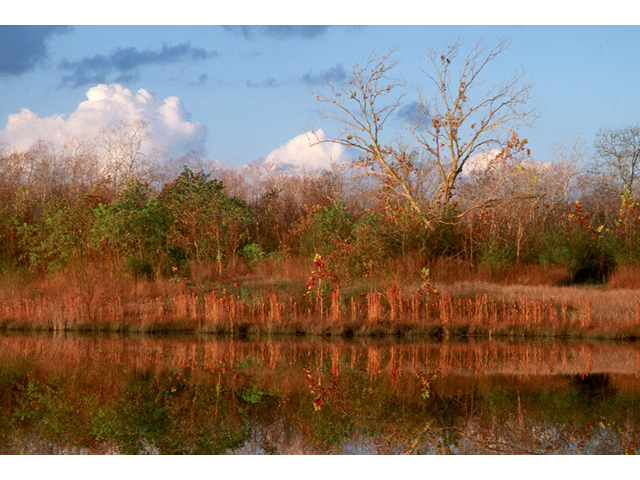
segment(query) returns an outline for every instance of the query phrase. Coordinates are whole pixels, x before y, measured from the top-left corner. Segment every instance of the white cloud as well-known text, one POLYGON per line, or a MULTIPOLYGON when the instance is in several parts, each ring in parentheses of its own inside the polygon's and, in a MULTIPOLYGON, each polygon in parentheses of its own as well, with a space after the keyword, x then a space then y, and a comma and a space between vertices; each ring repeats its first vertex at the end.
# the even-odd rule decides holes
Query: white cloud
POLYGON ((492 149, 488 152, 484 153, 479 153, 474 155, 468 159, 464 166, 463 172, 469 174, 482 172, 488 167, 490 162, 495 159, 500 152, 500 150, 496 149, 492 149))
POLYGON ((147 122, 151 137, 147 146, 149 149, 158 148, 172 157, 182 156, 192 150, 203 148, 208 129, 202 124, 189 122, 190 116, 177 97, 160 98, 144 89, 134 92, 118 84, 100 84, 89 89, 86 94, 87 100, 80 103, 75 111, 67 117, 61 114, 45 117, 41 117, 24 107, 19 113, 9 115, 5 128, 0 131, 0 141, 17 150, 27 150, 37 138, 61 144, 66 138, 81 136, 92 138, 99 134, 101 129, 121 122, 130 123, 139 120, 147 122))
MULTIPOLYGON (((467 174, 482 173, 489 167, 491 161, 492 161, 500 154, 501 150, 493 149, 485 153, 479 153, 469 158, 464 167, 463 173, 467 174)), ((542 173, 551 169, 553 165, 549 162, 540 162, 529 158, 525 158, 519 163, 524 167, 534 172, 542 173)))
POLYGON ((311 171, 327 170, 331 168, 332 163, 337 163, 348 158, 347 150, 344 146, 333 143, 317 143, 328 139, 322 129, 317 131, 305 133, 295 137, 282 146, 269 153, 265 160, 265 164, 274 169, 295 169, 311 171))

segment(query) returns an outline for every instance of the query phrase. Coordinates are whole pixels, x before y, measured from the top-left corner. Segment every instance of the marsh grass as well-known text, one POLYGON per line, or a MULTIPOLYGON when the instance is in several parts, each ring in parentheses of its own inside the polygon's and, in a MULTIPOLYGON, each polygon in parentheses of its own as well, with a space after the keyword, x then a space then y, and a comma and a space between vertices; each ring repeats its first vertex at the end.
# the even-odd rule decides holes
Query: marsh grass
POLYGON ((640 293, 630 288, 613 288, 631 278, 640 278, 640 270, 620 272, 608 286, 562 286, 560 269, 527 268, 513 269, 506 277, 514 282, 490 281, 495 274, 481 268, 454 262, 434 263, 432 272, 440 294, 420 293, 420 274, 409 272, 421 259, 407 259, 391 274, 330 287, 329 282, 305 297, 305 282, 308 276, 299 260, 290 259, 280 263, 271 260, 259 263, 255 271, 238 270, 235 277, 220 278, 203 267, 196 268, 196 277, 175 279, 135 279, 95 266, 21 283, 4 282, 0 289, 0 326, 5 329, 125 331, 134 332, 177 331, 244 335, 285 334, 364 336, 392 335, 401 336, 431 336, 439 338, 478 336, 564 336, 614 338, 640 338, 640 293))
POLYGON ((619 268, 615 271, 613 273, 608 280, 607 284, 607 288, 613 290, 623 289, 640 290, 640 265, 626 265, 619 268))

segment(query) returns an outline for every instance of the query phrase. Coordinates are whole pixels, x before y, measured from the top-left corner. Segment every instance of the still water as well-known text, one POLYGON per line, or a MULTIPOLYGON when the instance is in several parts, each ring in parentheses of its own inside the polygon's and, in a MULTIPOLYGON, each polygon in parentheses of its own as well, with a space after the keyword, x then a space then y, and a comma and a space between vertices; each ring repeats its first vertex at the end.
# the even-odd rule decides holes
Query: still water
POLYGON ((125 454, 610 454, 636 453, 640 438, 640 344, 557 341, 472 340, 443 342, 383 340, 350 341, 320 338, 276 338, 235 339, 206 336, 92 336, 6 334, 0 337, 0 454, 120 453, 125 454))

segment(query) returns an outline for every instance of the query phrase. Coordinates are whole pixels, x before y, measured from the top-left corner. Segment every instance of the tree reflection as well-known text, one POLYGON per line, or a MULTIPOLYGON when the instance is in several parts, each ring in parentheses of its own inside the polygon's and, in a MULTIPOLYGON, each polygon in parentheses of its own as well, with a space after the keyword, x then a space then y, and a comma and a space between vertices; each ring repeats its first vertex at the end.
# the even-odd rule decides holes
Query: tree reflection
POLYGON ((640 385, 637 374, 638 344, 618 344, 480 342, 476 343, 327 342, 323 340, 241 341, 195 337, 135 338, 107 337, 53 337, 25 335, 0 337, 0 449, 1 453, 243 454, 606 454, 637 453, 640 385))

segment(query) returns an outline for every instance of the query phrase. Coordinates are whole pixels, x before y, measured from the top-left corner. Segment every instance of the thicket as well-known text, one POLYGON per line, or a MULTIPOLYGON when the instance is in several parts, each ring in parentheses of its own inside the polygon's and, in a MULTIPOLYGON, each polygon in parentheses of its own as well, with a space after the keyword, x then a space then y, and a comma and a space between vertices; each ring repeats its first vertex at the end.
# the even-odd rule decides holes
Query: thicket
MULTIPOLYGON (((296 257, 305 260, 311 270, 316 253, 325 261, 327 269, 344 281, 388 276, 392 260, 414 256, 426 265, 445 258, 498 270, 525 265, 564 266, 571 272, 565 282, 604 282, 616 267, 640 262, 640 204, 631 193, 599 195, 610 190, 605 176, 583 172, 562 162, 542 165, 529 161, 490 167, 504 190, 506 177, 512 179, 509 188, 514 191, 536 185, 537 195, 483 206, 460 216, 471 202, 477 202, 479 187, 496 190, 473 177, 477 172, 464 177, 451 205, 440 216, 434 227, 429 229, 411 207, 386 195, 374 180, 362 178, 346 167, 318 173, 278 172, 258 163, 240 168, 200 168, 185 166, 182 171, 160 182, 150 176, 138 175, 116 184, 98 171, 80 181, 64 171, 56 171, 52 156, 33 151, 0 157, 0 271, 33 277, 48 276, 89 264, 108 266, 126 277, 188 278, 195 265, 209 269, 212 276, 221 279, 246 274, 267 260, 276 263, 296 257), (558 185, 560 176, 569 180, 558 185)), ((57 157, 69 165, 83 165, 83 158, 57 157)), ((492 176, 485 171, 484 183, 492 176)))

